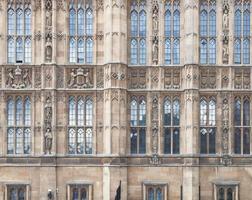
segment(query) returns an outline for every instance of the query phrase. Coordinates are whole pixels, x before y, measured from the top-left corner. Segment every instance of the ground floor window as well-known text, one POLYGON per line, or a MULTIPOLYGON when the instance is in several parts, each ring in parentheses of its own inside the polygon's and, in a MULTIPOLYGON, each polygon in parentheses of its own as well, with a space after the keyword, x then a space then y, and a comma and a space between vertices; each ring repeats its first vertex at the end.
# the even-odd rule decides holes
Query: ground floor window
POLYGON ((161 183, 145 183, 144 186, 144 200, 167 200, 167 184, 161 183))
POLYGON ((27 195, 28 191, 28 186, 26 185, 7 185, 7 200, 27 200, 28 194, 27 195))
POLYGON ((215 184, 214 189, 215 195, 214 193, 215 199, 216 200, 238 200, 239 187, 238 182, 230 181, 226 182, 220 182, 215 184))
POLYGON ((70 184, 72 185, 68 185, 68 198, 69 196, 68 200, 91 200, 92 198, 92 194, 91 189, 92 191, 91 185, 85 184, 70 184))

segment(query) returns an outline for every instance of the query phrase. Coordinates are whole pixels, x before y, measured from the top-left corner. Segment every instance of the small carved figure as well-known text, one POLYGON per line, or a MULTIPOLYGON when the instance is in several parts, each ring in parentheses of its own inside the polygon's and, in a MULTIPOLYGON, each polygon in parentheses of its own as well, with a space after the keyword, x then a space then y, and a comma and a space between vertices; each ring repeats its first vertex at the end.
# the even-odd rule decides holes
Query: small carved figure
POLYGON ((158 32, 158 9, 156 5, 153 10, 153 17, 152 15, 153 19, 153 32, 156 33, 158 32))
POLYGON ((157 65, 158 63, 158 40, 156 36, 153 41, 153 63, 157 65))
POLYGON ((26 69, 25 68, 23 78, 25 86, 27 87, 28 86, 31 84, 31 79, 30 78, 29 71, 30 70, 26 69))
POLYGON ((223 30, 228 30, 229 26, 229 24, 228 11, 229 10, 225 9, 223 11, 223 30))
POLYGON ((51 124, 52 116, 52 106, 50 97, 47 97, 45 107, 45 122, 47 126, 48 123, 51 124))
POLYGON ((14 80, 13 69, 8 69, 8 77, 6 83, 7 87, 12 87, 12 86, 14 82, 14 80))
POLYGON ((47 154, 51 154, 52 146, 52 140, 53 138, 52 133, 50 128, 48 128, 46 129, 45 138, 45 153, 47 154))
POLYGON ((46 25, 47 27, 51 27, 52 25, 52 12, 48 10, 46 12, 46 25))
POLYGON ((71 87, 73 87, 75 83, 75 79, 77 75, 78 74, 76 74, 74 69, 72 69, 70 74, 70 78, 69 85, 71 87))
POLYGON ((46 39, 46 43, 45 47, 46 45, 45 53, 45 57, 46 61, 51 62, 52 56, 52 46, 50 37, 47 37, 46 39))

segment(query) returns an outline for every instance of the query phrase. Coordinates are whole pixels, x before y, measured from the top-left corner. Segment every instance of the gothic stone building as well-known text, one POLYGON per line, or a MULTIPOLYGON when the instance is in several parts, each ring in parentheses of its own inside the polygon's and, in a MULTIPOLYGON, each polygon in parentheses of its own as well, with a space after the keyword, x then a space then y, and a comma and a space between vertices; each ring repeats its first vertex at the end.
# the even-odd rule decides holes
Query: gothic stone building
POLYGON ((252 143, 251 139, 252 113, 250 102, 252 98, 251 41, 251 0, 0 0, 0 182, 0 200, 114 200, 121 181, 121 200, 252 200, 252 143))

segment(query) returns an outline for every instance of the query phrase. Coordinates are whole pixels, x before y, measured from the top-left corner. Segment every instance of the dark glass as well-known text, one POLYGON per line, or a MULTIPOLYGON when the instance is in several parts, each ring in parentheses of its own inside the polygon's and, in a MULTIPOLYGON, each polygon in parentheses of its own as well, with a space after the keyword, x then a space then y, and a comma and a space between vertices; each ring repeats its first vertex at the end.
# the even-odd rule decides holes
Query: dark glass
POLYGON ((136 154, 137 152, 137 137, 138 133, 137 135, 137 129, 135 128, 131 128, 131 136, 130 134, 131 140, 131 154, 136 154))
POLYGON ((171 154, 171 129, 169 128, 165 128, 164 131, 164 154, 171 154))
POLYGON ((206 154, 207 152, 207 130, 205 128, 201 128, 200 133, 200 153, 202 154, 206 154))
POLYGON ((211 154, 215 154, 216 152, 215 147, 216 141, 215 137, 216 133, 216 129, 214 128, 210 128, 209 131, 209 153, 211 154))
POLYGON ((250 129, 248 128, 244 128, 243 137, 243 153, 246 154, 250 154, 250 129))
POLYGON ((227 191, 227 200, 234 200, 233 197, 233 191, 230 187, 227 191))
POLYGON ((146 152, 146 129, 144 128, 140 128, 139 133, 139 153, 141 154, 145 154, 146 152))
POLYGON ((180 150, 180 133, 179 128, 175 128, 173 131, 173 154, 179 154, 180 150))
POLYGON ((235 133, 234 140, 235 138, 234 145, 234 149, 236 154, 241 154, 241 132, 240 128, 235 128, 235 133))
POLYGON ((245 126, 249 126, 250 124, 250 102, 247 100, 245 100, 243 106, 243 125, 245 126))
POLYGON ((240 126, 241 124, 241 103, 239 99, 238 98, 235 102, 235 107, 234 116, 235 114, 234 118, 234 122, 236 126, 240 126))

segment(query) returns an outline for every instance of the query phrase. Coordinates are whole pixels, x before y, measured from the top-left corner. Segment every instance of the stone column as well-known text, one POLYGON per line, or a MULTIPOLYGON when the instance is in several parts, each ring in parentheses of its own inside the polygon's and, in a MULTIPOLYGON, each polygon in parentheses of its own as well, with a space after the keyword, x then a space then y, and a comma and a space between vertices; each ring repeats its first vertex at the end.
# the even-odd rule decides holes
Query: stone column
MULTIPOLYGON (((127 68, 125 64, 127 61, 127 53, 125 53, 125 49, 127 49, 127 1, 115 1, 109 0, 104 2, 104 18, 106 22, 104 25, 104 44, 106 51, 104 51, 104 62, 106 63, 104 66, 104 107, 103 121, 104 127, 103 146, 103 154, 115 157, 121 156, 126 154, 127 144, 127 133, 126 129, 127 121, 127 84, 126 80, 127 68)), ((116 162, 119 164, 111 164, 112 160, 110 160, 104 165, 103 176, 103 200, 115 199, 116 191, 121 179, 122 183, 123 181, 122 188, 123 191, 127 190, 127 175, 124 170, 120 166, 122 161, 116 162)), ((127 199, 126 195, 121 198, 123 199, 127 199)))
POLYGON ((189 156, 193 156, 193 158, 185 158, 185 166, 183 169, 183 194, 184 200, 199 200, 199 167, 197 167, 199 161, 195 156, 197 155, 199 146, 198 142, 199 128, 198 130, 199 125, 198 121, 199 117, 199 91, 198 93, 199 85, 199 67, 194 64, 198 63, 199 58, 198 47, 199 41, 198 32, 199 26, 198 22, 199 6, 199 1, 189 0, 185 0, 184 11, 184 29, 185 33, 184 44, 184 62, 185 66, 183 70, 184 84, 185 91, 184 100, 184 115, 183 113, 184 127, 181 128, 184 129, 184 136, 183 134, 184 141, 183 154, 187 154, 189 156))

